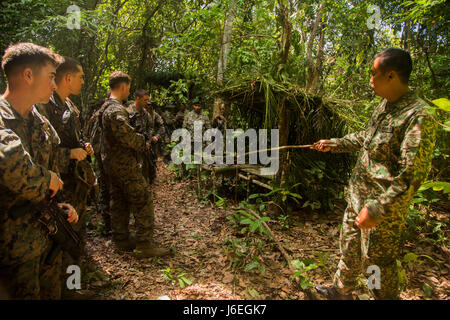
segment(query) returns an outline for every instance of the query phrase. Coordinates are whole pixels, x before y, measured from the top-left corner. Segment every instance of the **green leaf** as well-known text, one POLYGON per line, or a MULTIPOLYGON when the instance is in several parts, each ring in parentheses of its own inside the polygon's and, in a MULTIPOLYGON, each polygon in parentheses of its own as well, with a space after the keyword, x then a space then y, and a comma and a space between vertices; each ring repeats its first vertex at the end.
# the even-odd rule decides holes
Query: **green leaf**
POLYGON ((257 223, 252 223, 250 226, 250 232, 255 232, 258 227, 261 226, 257 223))
POLYGON ((446 194, 450 192, 450 184, 449 182, 439 181, 426 181, 418 190, 418 192, 424 191, 430 188, 433 188, 434 191, 443 191, 444 194, 446 194))
POLYGON ((446 98, 442 98, 438 99, 431 101, 441 109, 447 112, 450 112, 450 100, 449 100, 446 98))
POLYGON ((243 224, 247 224, 249 225, 253 224, 253 221, 249 219, 245 218, 247 219, 240 220, 242 221, 239 223, 243 224))
POLYGON ((450 132, 450 119, 448 120, 444 123, 445 127, 443 127, 444 131, 450 132))
POLYGON ((259 272, 262 274, 264 274, 266 269, 264 264, 260 264, 258 267, 259 272))
POLYGON ((413 261, 415 261, 419 256, 413 253, 408 253, 403 257, 403 261, 407 263, 413 261))
POLYGON ((296 259, 294 260, 292 260, 291 263, 296 269, 303 269, 305 266, 304 262, 296 259))
POLYGON ((244 271, 249 271, 258 267, 259 263, 258 261, 253 261, 251 262, 245 266, 244 271))
POLYGON ((192 283, 193 282, 189 279, 183 276, 182 279, 187 285, 191 285, 192 283))
POLYGON ((423 284, 423 290, 425 294, 428 298, 431 298, 432 297, 432 293, 433 293, 432 289, 429 285, 425 284, 423 284))
POLYGON ((248 291, 251 297, 256 298, 260 298, 260 295, 257 290, 250 288, 249 287, 248 291))

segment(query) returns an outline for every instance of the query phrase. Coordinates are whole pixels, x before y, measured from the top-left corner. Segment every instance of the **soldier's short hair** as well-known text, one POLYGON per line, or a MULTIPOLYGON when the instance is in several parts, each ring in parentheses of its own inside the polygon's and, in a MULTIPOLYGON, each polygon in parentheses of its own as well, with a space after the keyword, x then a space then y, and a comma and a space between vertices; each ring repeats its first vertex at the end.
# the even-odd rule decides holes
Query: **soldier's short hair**
POLYGON ((55 81, 58 84, 64 77, 66 75, 69 73, 74 74, 80 71, 81 63, 73 58, 64 56, 64 58, 63 56, 64 62, 59 65, 56 70, 56 74, 55 81))
POLYGON ((408 52, 400 48, 388 48, 377 54, 376 53, 375 59, 380 57, 380 62, 379 66, 382 72, 396 71, 400 79, 403 83, 407 84, 412 71, 412 58, 408 52))
POLYGON ((149 94, 146 90, 142 89, 137 89, 135 92, 135 96, 137 99, 137 97, 141 98, 145 96, 145 95, 149 95, 149 94))
POLYGON ((109 77, 109 85, 112 90, 116 89, 117 88, 123 83, 129 84, 131 83, 131 79, 130 76, 125 73, 121 71, 115 71, 111 73, 109 77))
POLYGON ((22 72, 25 68, 31 68, 34 72, 39 72, 41 68, 50 63, 57 67, 63 62, 63 58, 59 55, 53 52, 51 49, 47 48, 27 42, 11 45, 6 49, 2 59, 1 66, 3 70, 8 78, 15 74, 22 72))

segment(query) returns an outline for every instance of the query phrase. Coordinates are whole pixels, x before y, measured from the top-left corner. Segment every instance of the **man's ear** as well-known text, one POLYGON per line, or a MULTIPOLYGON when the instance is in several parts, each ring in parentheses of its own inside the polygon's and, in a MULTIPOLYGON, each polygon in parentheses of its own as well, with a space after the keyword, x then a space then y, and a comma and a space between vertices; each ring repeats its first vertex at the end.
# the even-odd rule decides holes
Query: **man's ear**
POLYGON ((26 84, 31 84, 33 82, 34 74, 32 69, 30 68, 25 68, 22 73, 22 74, 23 79, 28 83, 26 84))
POLYGON ((398 77, 395 71, 389 71, 387 75, 387 76, 389 80, 394 80, 392 79, 398 78, 398 77))
POLYGON ((70 72, 68 73, 64 76, 65 81, 68 83, 70 83, 72 79, 72 75, 70 72))

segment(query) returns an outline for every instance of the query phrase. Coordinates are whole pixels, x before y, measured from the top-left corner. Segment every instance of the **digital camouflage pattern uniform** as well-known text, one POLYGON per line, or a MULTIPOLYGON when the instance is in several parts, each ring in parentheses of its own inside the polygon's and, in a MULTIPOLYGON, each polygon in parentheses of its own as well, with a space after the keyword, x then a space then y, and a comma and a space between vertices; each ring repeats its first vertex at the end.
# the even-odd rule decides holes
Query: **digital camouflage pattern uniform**
MULTIPOLYGON (((160 116, 156 114, 152 117, 148 111, 144 109, 140 111, 137 110, 134 103, 127 108, 129 115, 130 121, 130 125, 139 133, 147 136, 150 141, 153 136, 157 136, 159 142, 159 140, 164 133, 164 128, 161 124, 160 116), (155 127, 156 124, 157 130, 155 127)), ((150 166, 152 166, 155 170, 152 174, 156 175, 156 165, 157 156, 154 149, 155 149, 156 144, 152 142, 152 149, 146 152, 137 154, 139 161, 142 166, 144 176, 151 185, 152 179, 151 174, 152 175, 150 166)))
POLYGON ((194 122, 197 121, 202 121, 203 123, 203 130, 211 129, 211 125, 208 116, 202 112, 198 113, 197 113, 193 110, 191 110, 185 115, 183 123, 183 128, 186 128, 191 134, 193 138, 194 130, 194 122))
POLYGON ((149 186, 142 172, 142 165, 139 159, 139 155, 145 151, 146 141, 145 137, 137 132, 130 124, 129 115, 126 109, 118 100, 112 99, 107 99, 105 103, 111 103, 104 112, 102 121, 103 129, 102 160, 105 170, 110 179, 111 201, 111 218, 113 237, 115 241, 125 240, 129 238, 129 225, 130 211, 134 214, 136 230, 136 242, 150 242, 153 229, 152 199, 149 192, 149 186))
POLYGON ((39 214, 33 211, 32 206, 22 215, 15 219, 10 215, 16 208, 28 206, 28 202, 37 203, 45 199, 50 182, 50 174, 48 170, 58 172, 55 150, 60 141, 51 124, 33 108, 26 120, 20 116, 5 99, 0 98, 0 233, 0 276, 9 293, 11 298, 26 299, 61 299, 61 252, 50 266, 43 263, 53 245, 44 226, 38 220, 39 214))
MULTIPOLYGON (((188 112, 185 115, 183 123, 183 128, 184 128, 188 130, 191 136, 191 149, 193 153, 194 151, 194 141, 195 137, 194 132, 194 122, 198 121, 202 121, 202 132, 203 134, 206 130, 211 128, 211 125, 208 116, 201 111, 200 112, 199 114, 194 111, 196 110, 192 110, 188 112)), ((205 147, 206 143, 204 141, 203 143, 203 147, 205 147)))
POLYGON ((183 111, 179 110, 175 116, 176 119, 174 125, 175 129, 182 128, 183 126, 184 119, 185 115, 185 111, 183 111))
POLYGON ((165 128, 165 124, 164 120, 159 113, 156 112, 151 106, 146 109, 149 119, 148 119, 151 130, 150 135, 158 137, 158 142, 152 145, 156 156, 163 154, 164 144, 167 140, 167 133, 165 128))
POLYGON ((102 143, 101 138, 102 134, 101 132, 102 128, 101 124, 103 111, 108 105, 103 101, 99 109, 94 112, 88 121, 85 130, 86 133, 94 151, 95 161, 97 169, 98 200, 99 211, 101 215, 107 232, 111 231, 110 202, 110 187, 109 178, 105 171, 101 157, 101 145, 102 143))
POLYGON ((155 136, 158 138, 158 142, 164 139, 165 134, 164 121, 162 117, 155 111, 151 108, 149 109, 148 109, 146 113, 148 116, 148 125, 151 130, 150 132, 150 136, 155 136))
POLYGON ((360 151, 351 177, 346 195, 348 205, 344 215, 340 238, 341 258, 334 279, 334 286, 339 287, 344 295, 356 286, 358 276, 370 265, 377 265, 381 271, 381 289, 373 289, 376 299, 398 299, 401 291, 399 279, 400 271, 395 260, 401 259, 405 221, 410 201, 418 188, 427 177, 430 168, 436 133, 436 123, 426 109, 427 103, 418 97, 413 92, 409 92, 392 104, 385 100, 376 108, 366 129, 356 134, 349 134, 339 139, 330 139, 338 145, 331 152, 351 152, 360 151), (362 233, 355 223, 355 219, 365 205, 368 209, 370 217, 378 222, 376 228, 362 233))
MULTIPOLYGON (((82 135, 78 109, 68 97, 64 102, 55 91, 48 104, 40 104, 36 105, 37 110, 48 119, 60 138, 61 142, 56 151, 56 157, 58 161, 58 167, 64 186, 63 190, 65 199, 74 207, 78 214, 78 222, 72 225, 74 229, 79 234, 84 247, 86 240, 86 227, 87 217, 86 212, 88 195, 95 182, 95 175, 87 158, 79 162, 70 158, 70 150, 76 148, 84 148, 84 144, 86 140, 82 135)), ((81 265, 81 260, 75 261, 67 252, 63 252, 62 265, 62 283, 66 282, 68 275, 65 271, 69 265, 81 265)))
POLYGON ((95 176, 88 159, 79 162, 70 158, 70 150, 76 148, 84 148, 84 143, 87 140, 82 136, 81 125, 79 118, 79 111, 68 97, 64 103, 55 91, 48 104, 39 104, 36 106, 39 112, 47 118, 58 134, 61 142, 57 150, 58 167, 64 184, 64 195, 67 200, 77 211, 79 218, 78 222, 74 225, 74 229, 79 232, 84 242, 85 239, 86 225, 86 214, 87 198, 89 193, 95 182, 95 176))

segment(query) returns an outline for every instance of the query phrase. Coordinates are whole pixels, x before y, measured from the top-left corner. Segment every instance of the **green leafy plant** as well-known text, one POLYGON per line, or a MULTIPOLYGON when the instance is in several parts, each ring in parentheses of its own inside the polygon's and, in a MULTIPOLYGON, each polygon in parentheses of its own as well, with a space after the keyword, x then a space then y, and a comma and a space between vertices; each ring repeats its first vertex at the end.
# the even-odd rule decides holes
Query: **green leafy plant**
POLYGON ((290 225, 290 222, 289 215, 280 214, 277 219, 280 221, 282 228, 289 229, 290 225))
POLYGON ((172 285, 174 285, 177 281, 179 285, 183 290, 186 286, 192 285, 192 281, 191 280, 187 278, 186 273, 182 272, 178 269, 172 269, 168 267, 169 268, 163 269, 161 270, 162 274, 161 275, 162 277, 171 281, 172 285))
MULTIPOLYGON (((290 190, 293 189, 301 183, 297 183, 289 187, 283 187, 273 186, 273 190, 267 193, 263 194, 264 193, 259 193, 253 194, 249 196, 249 200, 252 199, 260 199, 272 197, 278 197, 281 201, 282 203, 286 203, 289 198, 298 204, 299 204, 299 200, 302 199, 302 196, 290 190)), ((272 201, 267 201, 267 203, 275 203, 272 201)))
POLYGON ((428 242, 434 245, 448 245, 448 240, 445 235, 444 228, 444 224, 446 220, 439 221, 436 217, 431 216, 429 213, 429 206, 434 203, 440 201, 440 197, 438 197, 437 192, 441 192, 447 195, 450 191, 450 183, 438 181, 426 181, 418 190, 414 196, 409 209, 406 220, 406 224, 408 228, 408 238, 414 238, 420 236, 425 237, 419 240, 428 242))
POLYGON ((296 272, 294 273, 292 277, 294 279, 299 277, 300 287, 304 290, 310 287, 313 287, 313 284, 311 280, 308 276, 307 273, 312 270, 317 268, 319 267, 310 260, 296 260, 291 260, 291 264, 296 268, 296 272))
POLYGON ((331 276, 331 274, 328 267, 328 260, 330 252, 328 251, 326 252, 322 252, 316 253, 317 259, 317 266, 321 268, 322 272, 323 273, 328 272, 331 276))
POLYGON ((224 252, 227 257, 231 262, 231 266, 235 269, 241 269, 244 271, 258 270, 259 273, 264 273, 266 268, 261 258, 260 258, 263 253, 264 255, 264 248, 267 242, 262 239, 251 237, 247 237, 243 238, 227 238, 223 247, 224 252))
POLYGON ((410 253, 406 253, 403 257, 402 260, 398 260, 396 261, 398 269, 399 269, 399 280, 400 286, 404 287, 408 284, 408 280, 404 267, 408 268, 412 270, 415 266, 420 265, 424 263, 424 261, 428 259, 434 263, 440 268, 440 265, 431 257, 427 255, 421 254, 410 253))
POLYGON ((419 258, 425 258, 430 260, 433 262, 440 268, 440 265, 434 259, 427 255, 422 254, 418 255, 414 253, 408 253, 404 255, 403 260, 404 263, 411 263, 411 262, 416 264, 419 265, 423 263, 423 260, 419 260, 419 258))
POLYGON ((263 233, 269 236, 271 235, 265 227, 264 227, 262 223, 270 220, 270 218, 264 216, 259 219, 250 214, 245 210, 241 209, 236 211, 233 215, 227 216, 227 219, 232 222, 235 226, 242 225, 244 226, 240 231, 241 234, 252 233, 257 233, 261 234, 263 233))

